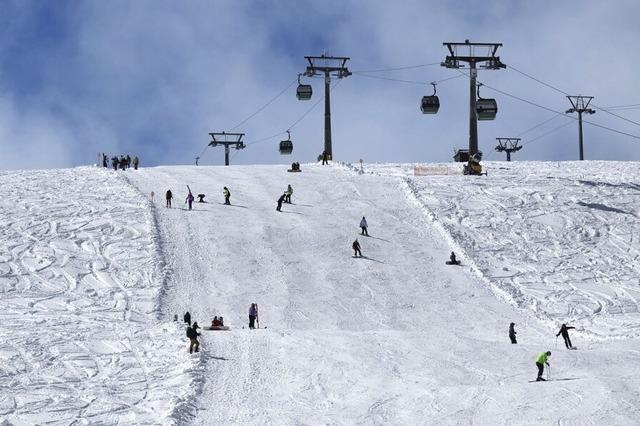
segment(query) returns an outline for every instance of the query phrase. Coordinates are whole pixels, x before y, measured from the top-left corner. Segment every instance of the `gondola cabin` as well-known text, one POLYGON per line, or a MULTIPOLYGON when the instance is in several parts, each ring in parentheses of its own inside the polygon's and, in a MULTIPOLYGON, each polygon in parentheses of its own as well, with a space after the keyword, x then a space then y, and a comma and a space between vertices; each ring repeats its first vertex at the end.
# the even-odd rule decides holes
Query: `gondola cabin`
POLYGON ((496 116, 497 112, 497 103, 495 99, 478 99, 476 102, 476 114, 478 120, 494 120, 496 116))
POLYGON ((279 150, 280 154, 285 155, 291 154, 293 149, 293 144, 291 140, 284 140, 280 142, 279 146, 279 150))
POLYGON ((439 111, 440 104, 438 96, 432 95, 434 96, 423 96, 421 102, 421 106, 420 108, 423 114, 435 114, 439 111))
POLYGON ((312 95, 312 87, 311 85, 303 84, 299 84, 297 88, 297 99, 300 100, 310 100, 312 95))

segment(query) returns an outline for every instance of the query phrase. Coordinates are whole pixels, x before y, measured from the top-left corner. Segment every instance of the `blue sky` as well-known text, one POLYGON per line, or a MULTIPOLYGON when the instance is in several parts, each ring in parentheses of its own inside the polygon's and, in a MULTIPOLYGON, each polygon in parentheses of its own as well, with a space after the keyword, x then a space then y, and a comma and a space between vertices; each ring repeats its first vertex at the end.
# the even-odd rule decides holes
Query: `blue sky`
MULTIPOLYGON (((349 66, 352 71, 441 62, 446 54, 442 41, 502 41, 501 60, 570 94, 594 95, 595 106, 640 104, 637 79, 640 5, 633 1, 602 2, 426 1, 199 1, 181 2, 165 1, 53 2, 0 0, 0 169, 64 167, 92 163, 98 152, 138 154, 144 165, 192 164, 195 156, 203 152, 201 164, 223 164, 222 149, 206 148, 210 131, 230 130, 294 81, 298 72, 305 71, 304 55, 332 54, 352 57, 349 66)), ((379 162, 449 161, 454 149, 468 146, 468 81, 463 77, 444 82, 437 87, 442 106, 438 115, 421 115, 418 105, 421 96, 430 92, 431 87, 370 78, 357 73, 335 85, 332 93, 333 147, 336 160, 379 162)), ((233 155, 233 164, 310 162, 323 148, 323 109, 321 103, 293 128, 294 155, 280 156, 277 149, 279 137, 253 144, 233 155)), ((482 96, 496 98, 500 109, 496 121, 478 123, 480 146, 488 159, 503 159, 505 155, 493 152, 496 137, 515 136, 551 117, 552 113, 487 89, 482 96)), ((295 97, 295 84, 272 104, 236 130, 245 132, 248 143, 285 131, 322 97, 322 80, 313 80, 314 100, 300 103, 295 97)), ((559 117, 521 136, 526 147, 512 157, 517 160, 572 160, 578 157, 576 122, 529 142, 571 120, 559 117)), ((480 72, 479 80, 501 90, 558 111, 570 108, 565 96, 510 70, 480 72)), ((585 124, 585 155, 587 159, 640 160, 640 140, 585 124)), ((374 75, 425 83, 454 76, 456 71, 433 66, 374 75)), ((599 111, 588 120, 638 136, 640 126, 599 111)), ((611 111, 640 124, 640 109, 611 111)))

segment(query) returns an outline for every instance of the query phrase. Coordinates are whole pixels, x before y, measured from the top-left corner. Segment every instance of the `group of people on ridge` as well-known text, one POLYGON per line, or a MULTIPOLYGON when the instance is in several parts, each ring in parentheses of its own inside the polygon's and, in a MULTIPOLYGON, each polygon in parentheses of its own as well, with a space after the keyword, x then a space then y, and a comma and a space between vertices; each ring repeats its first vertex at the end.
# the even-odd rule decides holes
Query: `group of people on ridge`
MULTIPOLYGON (((115 170, 125 170, 133 166, 136 171, 139 165, 139 158, 136 156, 132 157, 129 155, 122 155, 118 156, 116 155, 111 158, 111 167, 115 170)), ((107 168, 109 167, 106 153, 100 153, 103 168, 107 168)))

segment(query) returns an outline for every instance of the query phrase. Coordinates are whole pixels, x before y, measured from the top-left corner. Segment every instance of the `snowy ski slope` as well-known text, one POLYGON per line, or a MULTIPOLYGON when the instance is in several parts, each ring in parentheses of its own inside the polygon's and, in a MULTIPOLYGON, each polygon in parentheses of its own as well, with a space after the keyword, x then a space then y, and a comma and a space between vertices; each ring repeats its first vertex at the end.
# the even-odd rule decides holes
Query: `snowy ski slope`
MULTIPOLYGON (((640 214, 638 163, 489 163, 489 177, 413 176, 413 165, 370 165, 362 175, 352 165, 302 165, 303 173, 286 173, 286 166, 160 167, 115 173, 91 168, 0 173, 0 424, 68 423, 133 424, 493 424, 637 424, 640 417, 640 359, 638 303, 640 246, 635 235, 640 214), (202 332, 202 352, 189 356, 183 328, 171 321, 188 309, 201 326, 222 314, 231 332, 202 332), (536 354, 551 349, 551 383, 534 383, 536 354), (572 336, 578 351, 566 351, 554 336, 561 321, 579 328, 572 336), (246 330, 249 303, 259 302, 261 330, 246 330), (207 203, 185 210, 186 183, 196 193, 206 193, 207 203), (289 183, 294 187, 293 203, 276 212, 276 201, 289 183), (366 259, 353 259, 350 245, 357 236, 366 259), (365 214, 371 237, 358 237, 358 222, 365 214), (453 249, 464 264, 455 268, 443 264, 453 249), (515 321, 519 345, 510 345, 506 328, 515 321), (173 210, 164 208, 164 191, 171 188, 175 196, 173 210), (230 187, 232 206, 223 206, 222 186, 230 187)), ((434 168, 458 169, 459 165, 445 164, 434 168)))

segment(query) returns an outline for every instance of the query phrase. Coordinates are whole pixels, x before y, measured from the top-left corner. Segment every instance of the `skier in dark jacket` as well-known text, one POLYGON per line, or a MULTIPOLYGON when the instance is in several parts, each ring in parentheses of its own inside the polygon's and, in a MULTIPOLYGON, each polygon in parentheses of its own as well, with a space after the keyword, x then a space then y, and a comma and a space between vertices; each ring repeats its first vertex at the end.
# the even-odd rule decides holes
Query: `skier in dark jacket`
POLYGON ((190 354, 194 352, 194 346, 195 348, 195 352, 199 352, 199 342, 196 338, 201 335, 201 334, 197 332, 197 323, 194 323, 193 327, 189 326, 186 331, 187 336, 190 340, 190 344, 189 351, 190 354))
POLYGON ((362 257, 361 249, 360 244, 357 239, 353 242, 352 247, 354 251, 354 257, 362 257))
POLYGON ((126 160, 126 168, 130 168, 131 166, 132 158, 127 153, 126 160))
POLYGON ((107 168, 108 166, 107 161, 107 157, 103 152, 102 154, 102 164, 104 168, 107 168))
POLYGON ((191 323, 191 316, 189 312, 187 311, 184 315, 183 320, 184 318, 184 322, 189 324, 190 327, 191 323))
POLYGON ((326 151, 323 151, 322 156, 322 165, 328 165, 328 155, 326 151))
POLYGON ((173 197, 172 195, 172 191, 170 189, 166 191, 166 206, 167 208, 171 208, 171 201, 173 197))
POLYGON ((565 325, 567 324, 562 324, 560 329, 556 336, 562 335, 563 338, 567 349, 573 349, 573 347, 570 339, 568 334, 568 330, 571 329, 575 329, 575 327, 569 326, 565 325))
POLYGON ((512 344, 517 344, 516 335, 517 334, 515 330, 514 329, 515 324, 512 322, 509 327, 509 337, 511 341, 512 344))
POLYGON ((280 212, 281 210, 282 204, 286 197, 286 193, 285 193, 281 196, 280 196, 277 202, 278 203, 277 206, 276 210, 280 212))
POLYGON ((252 303, 249 310, 249 328, 254 330, 255 326, 255 320, 257 319, 258 315, 258 311, 257 304, 253 303, 252 303))
POLYGON ((111 163, 114 170, 117 170, 119 162, 117 156, 115 156, 111 158, 111 163))
POLYGON ((225 186, 223 189, 223 193, 225 200, 224 204, 226 205, 230 205, 230 193, 229 189, 225 186))

